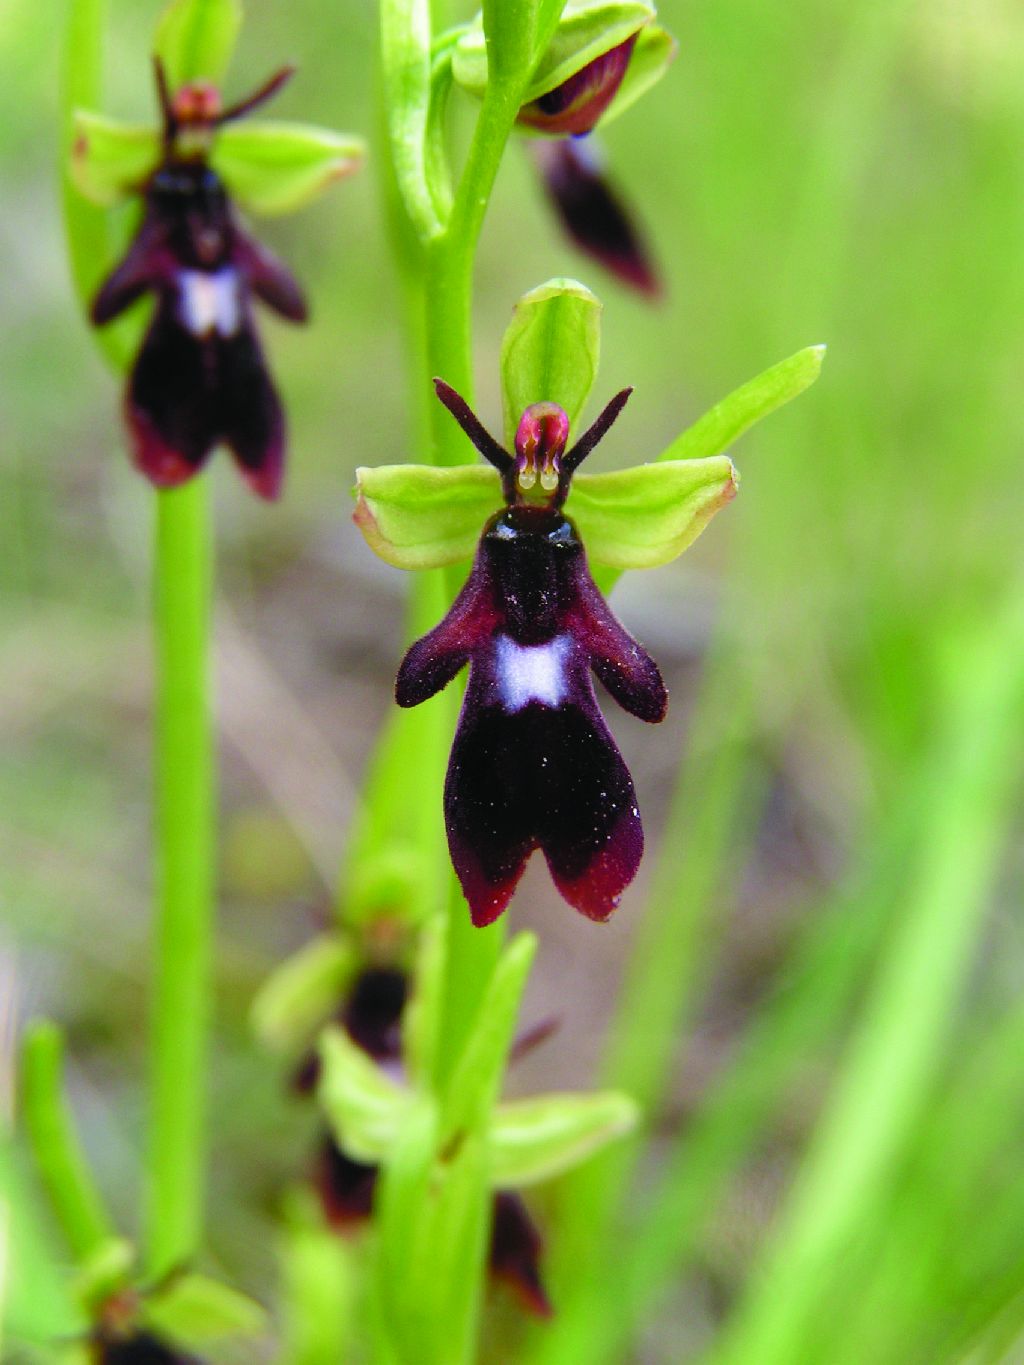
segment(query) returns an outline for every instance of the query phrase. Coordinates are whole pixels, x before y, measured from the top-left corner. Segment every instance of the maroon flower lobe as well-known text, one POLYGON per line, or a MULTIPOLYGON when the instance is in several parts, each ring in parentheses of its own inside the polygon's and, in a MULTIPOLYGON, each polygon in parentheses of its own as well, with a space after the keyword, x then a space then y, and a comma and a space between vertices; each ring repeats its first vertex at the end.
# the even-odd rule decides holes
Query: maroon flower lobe
POLYGON ((599 56, 558 86, 522 107, 518 116, 518 122, 555 136, 581 135, 590 132, 607 109, 620 87, 631 57, 637 34, 633 34, 622 43, 599 56))

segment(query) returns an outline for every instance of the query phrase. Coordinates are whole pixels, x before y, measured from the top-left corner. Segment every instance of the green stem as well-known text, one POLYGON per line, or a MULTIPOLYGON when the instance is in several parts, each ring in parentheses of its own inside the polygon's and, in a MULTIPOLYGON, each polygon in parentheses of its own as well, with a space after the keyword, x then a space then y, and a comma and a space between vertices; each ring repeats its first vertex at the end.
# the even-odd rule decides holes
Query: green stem
POLYGON ((205 1068, 210 1009, 210 970, 213 909, 213 751, 209 713, 208 645, 211 584, 210 513, 207 481, 197 478, 182 488, 161 492, 157 498, 155 585, 156 717, 156 929, 151 1049, 150 1137, 146 1198, 148 1260, 151 1274, 166 1271, 193 1256, 200 1242, 204 1193, 205 1068))
POLYGON ((114 1236, 113 1227, 92 1180, 62 1091, 63 1039, 57 1027, 49 1022, 36 1024, 26 1033, 22 1055, 22 1099, 26 1125, 36 1163, 58 1219, 76 1260, 83 1261, 105 1241, 114 1236))

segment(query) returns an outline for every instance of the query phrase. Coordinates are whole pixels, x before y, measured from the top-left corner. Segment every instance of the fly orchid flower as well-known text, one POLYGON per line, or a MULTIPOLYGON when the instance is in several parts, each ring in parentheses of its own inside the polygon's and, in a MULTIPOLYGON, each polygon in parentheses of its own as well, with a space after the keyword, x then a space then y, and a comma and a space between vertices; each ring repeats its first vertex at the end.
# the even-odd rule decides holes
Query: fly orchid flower
MULTIPOLYGON (((597 154, 577 142, 622 112, 662 76, 677 51, 673 39, 656 24, 655 9, 639 0, 568 0, 547 50, 535 71, 517 119, 522 130, 541 138, 534 156, 546 193, 569 239, 628 286, 654 297, 661 289, 648 248, 629 208, 608 182, 597 154)), ((482 25, 470 25, 454 47, 452 62, 456 82, 476 94, 486 87, 487 71, 482 25)))
MULTIPOLYGON (((396 968, 373 967, 363 970, 352 983, 334 1018, 354 1045, 376 1062, 383 1072, 399 1082, 404 1076, 400 1028, 402 1015, 409 996, 409 977, 396 968)), ((493 1222, 489 1255, 489 1272, 510 1287, 525 1309, 539 1316, 549 1316, 552 1310, 541 1277, 542 1238, 522 1198, 511 1190, 495 1190, 492 1199, 493 1222)), ((372 1217, 379 1176, 379 1164, 353 1159, 340 1146, 329 1131, 320 1140, 311 1177, 328 1225, 342 1233, 356 1232, 372 1217)), ((301 1063, 295 1078, 295 1089, 308 1094, 319 1084, 322 1068, 319 1054, 314 1051, 301 1063)), ((554 1021, 548 1020, 521 1036, 512 1047, 511 1061, 517 1060, 550 1035, 554 1021)))
POLYGON ((506 908, 533 849, 541 848, 558 890, 569 903, 593 920, 606 921, 638 869, 643 849, 643 832, 632 779, 598 707, 590 674, 594 672, 621 707, 649 723, 664 719, 668 697, 657 665, 616 619, 590 576, 585 551, 574 524, 562 511, 573 473, 608 430, 629 397, 629 388, 616 395, 589 429, 568 450, 569 424, 565 412, 553 402, 529 406, 518 423, 513 456, 489 435, 463 399, 443 381, 435 380, 437 394, 480 452, 499 471, 506 506, 485 525, 471 575, 443 621, 409 649, 397 675, 396 698, 401 707, 416 706, 444 688, 468 662, 471 671, 445 783, 444 808, 451 857, 477 926, 491 924, 506 908))
POLYGON ((222 181, 209 163, 210 146, 218 128, 252 111, 279 91, 294 72, 284 67, 249 97, 223 110, 217 88, 206 82, 188 83, 171 95, 161 61, 156 59, 156 80, 163 120, 162 159, 145 184, 143 219, 124 257, 104 281, 91 305, 91 321, 101 327, 120 315, 145 292, 156 295, 155 311, 129 376, 125 412, 138 466, 157 487, 177 486, 200 470, 216 444, 229 445, 246 480, 257 494, 271 500, 280 493, 285 446, 285 423, 281 404, 267 368, 253 317, 253 300, 257 298, 289 321, 305 322, 308 309, 300 287, 286 267, 242 229, 222 181))

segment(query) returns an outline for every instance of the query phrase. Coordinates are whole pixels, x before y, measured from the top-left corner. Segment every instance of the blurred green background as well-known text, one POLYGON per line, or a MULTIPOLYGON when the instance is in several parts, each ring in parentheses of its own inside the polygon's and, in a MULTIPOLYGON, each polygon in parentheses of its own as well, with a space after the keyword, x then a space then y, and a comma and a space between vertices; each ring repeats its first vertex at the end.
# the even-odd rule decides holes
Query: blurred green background
MULTIPOLYGON (((645 883, 654 887, 640 944, 676 982, 666 1087, 640 1183, 656 1212, 619 1311, 580 1291, 549 1337, 499 1338, 493 1359, 788 1361, 1024 1360, 1024 1123, 1021 759, 1024 710, 1021 568, 1024 312, 1024 11, 1010 0, 666 1, 660 15, 681 46, 670 76, 601 138, 610 176, 642 217, 667 286, 654 308, 625 292, 561 240, 522 147, 510 146, 487 222, 477 276, 477 409, 498 429, 498 345, 515 298, 552 274, 578 275, 604 299, 604 358, 595 401, 629 383, 637 394, 599 454, 604 466, 650 457, 727 390, 806 344, 829 343, 820 383, 737 447, 742 495, 680 564, 623 581, 616 605, 673 682, 673 713, 659 732, 612 717, 634 771, 651 836, 645 883), (669 794, 686 753, 684 791, 669 817, 669 794)), ((0 171, 3 175, 0 290, 0 1034, 7 1068, 20 1020, 52 1014, 70 1034, 72 1093, 100 1182, 127 1231, 135 1226, 146 1000, 149 843, 148 489, 129 467, 118 424, 118 394, 74 305, 63 256, 56 167, 60 4, 6 0, 0 6, 0 171)), ((310 289, 313 325, 295 331, 266 317, 263 330, 290 412, 292 443, 284 503, 258 506, 222 454, 215 461, 219 572, 218 666, 223 840, 209 1262, 261 1297, 273 1297, 275 1208, 309 1151, 310 1117, 287 1102, 280 1070, 251 1041, 246 1009, 265 972, 324 923, 369 747, 387 709, 401 638, 402 575, 374 561, 348 520, 354 465, 413 459, 398 299, 371 165, 305 213, 260 229, 310 289)), ((516 1072, 516 1089, 589 1084, 645 897, 637 888, 605 931, 576 920, 533 868, 511 913, 543 934, 527 1012, 561 1011, 561 1035, 516 1072)), ((251 3, 230 89, 241 92, 286 58, 301 66, 277 111, 375 137, 373 6, 251 3)), ((146 54, 158 4, 113 4, 107 111, 141 119, 153 108, 146 54)), ((33 1295, 16 1276, 8 1286, 12 1318, 45 1291, 64 1254, 16 1152, 19 1246, 32 1260, 33 1295)), ((666 1038, 645 1039, 642 989, 628 1014, 630 1067, 666 1038)))

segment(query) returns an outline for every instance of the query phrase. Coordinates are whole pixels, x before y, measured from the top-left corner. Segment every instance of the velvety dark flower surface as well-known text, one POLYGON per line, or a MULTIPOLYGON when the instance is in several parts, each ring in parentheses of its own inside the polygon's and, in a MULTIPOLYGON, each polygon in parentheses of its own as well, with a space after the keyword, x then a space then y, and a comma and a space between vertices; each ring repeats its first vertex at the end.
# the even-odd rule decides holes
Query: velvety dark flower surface
POLYGON ((521 1198, 511 1191, 500 1191, 494 1196, 492 1235, 489 1258, 489 1268, 492 1275, 510 1286, 527 1310, 541 1317, 551 1317, 553 1309, 539 1272, 543 1246, 542 1239, 521 1198))
POLYGON ((624 283, 650 296, 659 295, 661 286, 644 238, 630 211, 609 183, 597 158, 585 139, 536 144, 534 153, 549 198, 567 235, 581 249, 624 283))
POLYGON ((139 1332, 124 1338, 111 1338, 97 1342, 95 1356, 98 1365, 200 1365, 198 1359, 175 1350, 148 1333, 139 1332))
POLYGON ((561 510, 573 471, 603 435, 629 395, 620 393, 577 444, 567 452, 568 419, 551 403, 528 408, 518 428, 514 458, 492 440, 456 393, 438 382, 439 395, 502 476, 507 504, 485 527, 470 577, 442 622, 410 648, 400 668, 395 691, 399 706, 415 706, 446 686, 468 662, 470 676, 448 767, 444 805, 450 852, 475 924, 488 925, 505 910, 533 849, 542 850, 557 888, 568 902, 593 920, 607 920, 637 870, 643 850, 643 834, 632 779, 597 705, 591 675, 595 673, 619 705, 645 721, 661 721, 668 699, 657 665, 616 619, 590 576, 585 553, 574 526, 561 510))
POLYGON ((211 138, 219 124, 249 111, 279 89, 290 72, 281 72, 251 98, 221 113, 216 91, 205 85, 184 86, 172 100, 159 80, 165 126, 163 159, 144 187, 143 219, 126 255, 101 286, 90 311, 96 326, 111 321, 147 292, 155 296, 154 313, 130 375, 125 404, 137 465, 158 487, 176 486, 197 472, 218 443, 230 447, 248 484, 262 497, 274 499, 280 492, 285 448, 285 424, 281 405, 267 368, 252 314, 256 298, 292 321, 303 322, 308 314, 301 290, 287 269, 242 230, 223 185, 206 160, 211 138))
POLYGON ((638 35, 633 34, 622 43, 603 53, 559 85, 526 105, 519 112, 518 121, 536 129, 555 135, 578 135, 590 132, 611 103, 620 88, 638 35))

